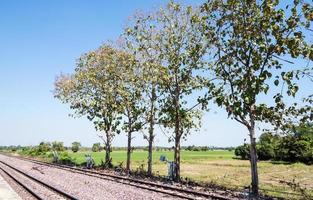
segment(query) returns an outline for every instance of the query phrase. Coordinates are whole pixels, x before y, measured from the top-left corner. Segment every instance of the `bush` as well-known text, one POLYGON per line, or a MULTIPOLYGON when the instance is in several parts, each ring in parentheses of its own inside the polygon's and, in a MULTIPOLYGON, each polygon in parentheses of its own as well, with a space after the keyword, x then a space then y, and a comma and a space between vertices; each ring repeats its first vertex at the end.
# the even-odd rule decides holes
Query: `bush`
MULTIPOLYGON (((308 164, 313 164, 313 124, 304 124, 295 128, 292 133, 283 136, 275 135, 268 133, 264 133, 261 135, 257 144, 257 154, 259 160, 275 160, 291 162, 302 162, 308 164)), ((235 149, 235 155, 243 159, 249 159, 249 145, 245 144, 240 146, 235 149)))
POLYGON ((48 143, 42 142, 41 142, 38 147, 38 153, 40 154, 44 154, 49 151, 51 150, 51 144, 47 142, 48 143))
POLYGON ((245 160, 250 158, 250 146, 248 144, 244 144, 244 145, 239 146, 236 148, 235 149, 235 154, 238 158, 239 156, 240 158, 245 160))
POLYGON ((78 142, 73 142, 72 145, 71 149, 74 153, 78 152, 81 146, 82 145, 78 142))
POLYGON ((94 143, 92 147, 92 151, 94 152, 98 152, 101 151, 101 144, 99 143, 94 143))
POLYGON ((260 137, 257 145, 257 149, 258 159, 261 160, 269 160, 275 158, 275 148, 276 148, 278 143, 279 143, 280 138, 278 135, 274 135, 271 133, 263 133, 260 137))
POLYGON ((64 151, 65 149, 64 144, 63 146, 63 142, 54 141, 53 143, 52 141, 52 149, 56 151, 64 151))
POLYGON ((75 161, 69 156, 67 152, 62 152, 59 154, 59 158, 58 162, 61 164, 70 165, 74 165, 75 163, 75 161))
POLYGON ((258 159, 261 160, 269 160, 274 158, 275 156, 274 148, 271 145, 267 144, 263 144, 261 145, 257 145, 257 151, 258 159))

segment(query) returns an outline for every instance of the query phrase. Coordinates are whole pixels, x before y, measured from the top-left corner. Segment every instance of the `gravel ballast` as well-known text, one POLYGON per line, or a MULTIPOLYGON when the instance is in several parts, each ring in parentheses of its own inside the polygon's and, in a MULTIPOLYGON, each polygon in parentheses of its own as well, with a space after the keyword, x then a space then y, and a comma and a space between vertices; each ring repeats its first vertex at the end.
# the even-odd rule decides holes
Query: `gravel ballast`
POLYGON ((11 178, 1 170, 0 171, 0 176, 4 177, 3 178, 10 186, 19 196, 21 199, 26 200, 36 200, 35 198, 24 189, 11 178))
MULTIPOLYGON (((179 198, 168 195, 139 188, 115 182, 116 181, 105 180, 98 178, 76 173, 61 169, 48 166, 44 166, 30 162, 2 155, 0 155, 0 160, 8 164, 13 166, 26 173, 41 180, 42 181, 62 190, 80 199, 93 200, 123 200, 158 199, 179 199, 179 198)), ((52 196, 48 192, 45 194, 45 191, 39 191, 42 195, 47 195, 47 197, 52 196)))

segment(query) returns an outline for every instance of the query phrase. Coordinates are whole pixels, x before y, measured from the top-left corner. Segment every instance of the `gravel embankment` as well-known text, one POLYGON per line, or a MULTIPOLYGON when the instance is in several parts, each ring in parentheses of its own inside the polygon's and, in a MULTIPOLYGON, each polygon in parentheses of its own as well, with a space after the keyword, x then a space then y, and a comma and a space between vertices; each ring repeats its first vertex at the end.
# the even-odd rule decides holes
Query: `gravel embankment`
MULTIPOLYGON (((68 171, 48 166, 44 166, 37 164, 2 155, 0 155, 0 160, 9 164, 45 182, 70 194, 80 199, 89 200, 129 200, 160 199, 179 199, 176 197, 139 188, 112 181, 108 181, 94 177, 89 176, 68 171)), ((50 194, 46 193, 48 198, 50 194)))

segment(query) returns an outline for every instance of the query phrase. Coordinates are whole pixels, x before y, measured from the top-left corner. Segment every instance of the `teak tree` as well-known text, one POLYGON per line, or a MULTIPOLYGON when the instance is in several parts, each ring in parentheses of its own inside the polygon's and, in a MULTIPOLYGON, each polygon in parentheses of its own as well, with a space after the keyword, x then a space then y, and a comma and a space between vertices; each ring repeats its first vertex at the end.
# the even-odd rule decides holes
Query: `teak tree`
POLYGON ((302 66, 298 66, 285 59, 305 58, 313 59, 313 49, 307 42, 304 32, 307 21, 299 14, 301 7, 296 0, 294 5, 290 5, 285 8, 279 8, 279 0, 256 1, 236 0, 228 1, 211 1, 202 5, 202 11, 207 15, 202 19, 207 22, 203 30, 207 29, 211 35, 213 28, 216 36, 210 38, 216 50, 215 59, 211 69, 217 79, 208 84, 210 93, 217 105, 225 109, 230 117, 245 126, 249 130, 250 144, 250 155, 252 186, 252 192, 254 197, 258 197, 259 187, 257 164, 256 139, 255 131, 257 122, 268 123, 278 128, 283 125, 284 121, 283 116, 289 115, 288 111, 293 109, 294 104, 290 105, 285 102, 285 98, 293 98, 297 93, 299 86, 296 80, 299 78, 294 71, 301 70, 302 66), (281 85, 285 85, 286 91, 281 93, 281 85), (267 95, 266 99, 260 97, 267 95))
POLYGON ((202 82, 201 71, 203 67, 203 56, 205 55, 206 47, 205 43, 202 44, 203 36, 199 30, 201 28, 200 21, 199 10, 189 7, 183 7, 171 1, 165 8, 161 8, 158 12, 149 15, 144 23, 151 23, 153 34, 154 43, 150 47, 152 52, 158 52, 154 56, 155 60, 164 68, 164 73, 160 78, 160 90, 163 97, 159 100, 160 104, 159 121, 166 128, 174 129, 174 134, 170 139, 174 141, 175 148, 174 151, 175 175, 175 180, 180 180, 180 146, 181 140, 189 133, 191 129, 197 129, 199 125, 200 112, 197 106, 199 102, 187 102, 187 98, 196 90, 202 89, 202 82))
POLYGON ((132 52, 135 57, 138 67, 139 73, 137 78, 141 79, 143 96, 142 103, 147 108, 144 114, 145 120, 147 122, 148 130, 148 136, 144 132, 144 137, 148 142, 148 165, 147 172, 150 177, 152 174, 152 162, 153 144, 155 136, 155 125, 159 123, 159 119, 158 117, 160 110, 159 102, 162 91, 161 89, 162 85, 162 78, 165 73, 165 68, 161 64, 159 53, 157 49, 158 44, 157 41, 157 36, 158 36, 155 22, 153 17, 149 15, 138 13, 132 19, 129 24, 124 33, 126 41, 128 47, 132 52))
POLYGON ((128 175, 130 173, 131 157, 132 149, 131 142, 133 138, 132 134, 137 131, 141 130, 145 123, 143 119, 143 115, 145 108, 142 102, 142 97, 143 85, 141 77, 141 72, 135 59, 134 55, 128 49, 123 40, 115 46, 115 53, 108 55, 112 61, 112 66, 114 70, 114 79, 117 80, 115 91, 118 93, 118 100, 121 107, 120 113, 123 118, 123 124, 122 128, 127 134, 127 152, 126 171, 128 175))
POLYGON ((114 60, 110 56, 114 54, 115 50, 108 45, 104 45, 94 52, 89 52, 78 59, 78 63, 74 74, 69 76, 62 75, 58 77, 55 83, 55 89, 54 96, 65 103, 69 103, 71 108, 75 110, 75 113, 79 116, 86 115, 89 120, 93 121, 96 129, 100 131, 104 131, 105 134, 100 136, 103 140, 105 144, 105 165, 108 167, 112 166, 112 159, 110 155, 112 141, 115 134, 120 132, 119 125, 121 122, 121 118, 119 114, 122 109, 118 96, 117 87, 119 79, 115 79, 115 69, 114 60))

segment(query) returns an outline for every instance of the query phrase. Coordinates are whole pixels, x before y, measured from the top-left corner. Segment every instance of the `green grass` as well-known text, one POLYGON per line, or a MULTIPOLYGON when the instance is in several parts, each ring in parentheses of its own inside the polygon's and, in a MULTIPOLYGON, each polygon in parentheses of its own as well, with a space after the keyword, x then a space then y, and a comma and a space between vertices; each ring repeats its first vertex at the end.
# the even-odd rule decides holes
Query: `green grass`
MULTIPOLYGON (((207 152, 201 151, 197 152, 187 151, 181 151, 181 163, 196 163, 208 160, 230 160, 234 157, 234 153, 230 151, 205 151, 207 152)), ((84 154, 91 154, 96 163, 96 164, 100 164, 102 159, 104 161, 104 152, 80 152, 74 153, 69 150, 69 154, 75 161, 78 164, 85 162, 84 154)), ((147 159, 147 151, 134 151, 132 154, 132 163, 136 168, 141 164, 145 164, 147 159)), ((153 162, 159 164, 164 164, 159 161, 160 156, 165 155, 169 160, 173 160, 173 152, 169 151, 154 151, 153 154, 153 162)), ((126 151, 113 151, 111 157, 112 155, 113 164, 118 164, 122 162, 124 163, 126 159, 126 151)))

